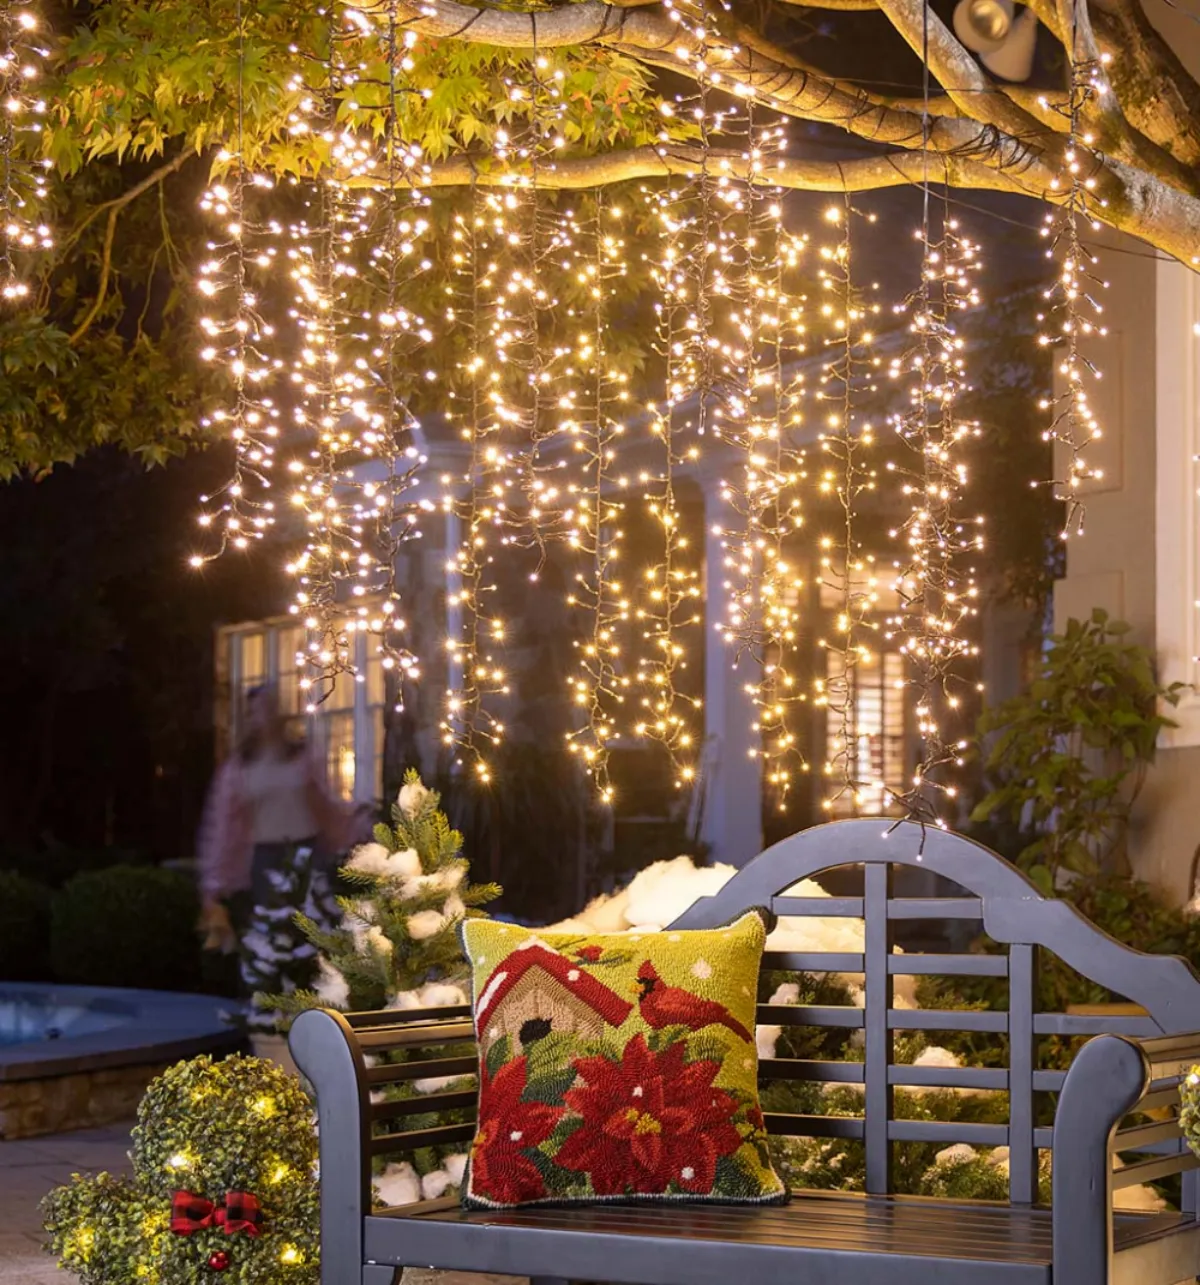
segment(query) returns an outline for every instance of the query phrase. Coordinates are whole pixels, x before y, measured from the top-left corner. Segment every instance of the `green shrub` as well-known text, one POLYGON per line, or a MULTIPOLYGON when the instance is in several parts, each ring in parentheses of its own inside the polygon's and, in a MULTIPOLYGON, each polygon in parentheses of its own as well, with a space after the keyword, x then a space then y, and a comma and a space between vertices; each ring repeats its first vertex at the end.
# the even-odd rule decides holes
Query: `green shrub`
POLYGON ((55 977, 62 982, 169 990, 197 989, 201 976, 200 949, 195 927, 199 907, 193 881, 183 872, 153 867, 119 866, 75 876, 55 896, 52 909, 51 954, 55 977))
POLYGON ((81 873, 107 869, 117 865, 148 865, 149 861, 146 855, 136 851, 113 847, 81 848, 51 843, 47 845, 6 847, 0 848, 0 867, 19 873, 53 889, 60 888, 73 877, 81 873))
POLYGON ((49 979, 50 962, 49 955, 51 892, 45 886, 14 871, 0 869, 0 979, 15 981, 39 981, 49 979))

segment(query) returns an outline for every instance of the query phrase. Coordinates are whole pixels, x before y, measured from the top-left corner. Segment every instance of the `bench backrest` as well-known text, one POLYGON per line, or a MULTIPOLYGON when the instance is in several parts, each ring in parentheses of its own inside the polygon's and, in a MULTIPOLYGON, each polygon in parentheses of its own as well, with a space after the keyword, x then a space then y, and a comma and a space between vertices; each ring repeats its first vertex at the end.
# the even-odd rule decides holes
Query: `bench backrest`
POLYGON ((863 1008, 760 1004, 760 1025, 800 1024, 863 1031, 863 1062, 763 1059, 761 1079, 863 1084, 863 1110, 860 1118, 770 1114, 767 1123, 772 1134, 861 1139, 865 1148, 867 1192, 890 1193, 894 1142, 964 1143, 1010 1147, 1010 1197, 1014 1203, 1033 1203, 1037 1192, 1037 1150, 1052 1146, 1052 1129, 1038 1126, 1034 1097, 1061 1089, 1065 1072, 1039 1067, 1039 1039, 1049 1036, 1086 1036, 1107 1033, 1152 1037, 1200 1031, 1200 978, 1184 959, 1142 954, 1105 935, 1066 902, 1045 898, 1025 876, 989 849, 955 833, 881 819, 858 819, 822 825, 789 837, 756 857, 714 896, 698 900, 671 927, 715 928, 754 906, 769 906, 778 915, 861 919, 863 926, 863 953, 767 953, 765 970, 860 975, 863 979, 863 1008), (915 1030, 990 1032, 1007 1038, 1007 1068, 917 1067, 894 1064, 894 1033, 915 1030), (916 1086, 997 1090, 1008 1094, 1008 1125, 893 1119, 893 1089, 916 1086), (1143 1008, 1147 1015, 1076 1015, 1036 1012, 1038 949, 1050 950, 1077 973, 1143 1008), (894 979, 901 974, 1007 978, 1008 1011, 897 1009, 893 1001, 894 979), (908 920, 968 920, 1005 950, 994 953, 895 953, 896 924, 908 920), (788 895, 795 884, 844 866, 862 867, 862 896, 802 897, 788 895), (894 871, 902 867, 929 872, 945 895, 913 899, 893 896, 894 871))

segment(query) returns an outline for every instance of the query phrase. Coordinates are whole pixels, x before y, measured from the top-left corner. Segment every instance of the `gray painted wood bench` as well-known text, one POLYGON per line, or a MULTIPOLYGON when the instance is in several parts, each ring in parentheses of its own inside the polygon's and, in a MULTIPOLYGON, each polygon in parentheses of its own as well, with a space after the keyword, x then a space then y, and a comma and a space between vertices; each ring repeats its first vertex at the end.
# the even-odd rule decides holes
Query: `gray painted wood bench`
POLYGON ((465 1212, 450 1198, 372 1211, 371 1160, 437 1144, 469 1145, 474 1125, 455 1122, 404 1132, 402 1116, 473 1108, 474 1092, 450 1091, 395 1103, 372 1103, 371 1089, 406 1079, 474 1073, 473 1032, 468 1008, 342 1015, 318 1010, 298 1017, 290 1036, 294 1059, 316 1089, 320 1124, 322 1285, 390 1285, 401 1266, 651 1285, 972 1285, 1173 1285, 1200 1275, 1200 1182, 1176 1119, 1180 1075, 1200 1059, 1200 979, 1182 959, 1143 955, 1107 937, 1064 902, 1043 898, 1020 873, 981 845, 950 833, 868 819, 828 824, 794 835, 759 855, 715 896, 695 902, 674 927, 719 927, 750 906, 769 905, 780 915, 856 917, 865 924, 862 954, 768 953, 764 968, 864 976, 864 1008, 760 1005, 760 1022, 862 1029, 863 1062, 764 1060, 761 1079, 863 1084, 862 1118, 768 1114, 772 1134, 860 1139, 866 1152, 866 1195, 799 1191, 787 1206, 768 1209, 666 1204, 465 1212), (1010 1198, 1007 1204, 959 1203, 894 1195, 891 1178, 893 1144, 916 1141, 1010 1148, 1010 1198), (919 1029, 989 1032, 1007 1036, 1006 1068, 918 1067, 894 1063, 894 1034, 919 1029), (1076 971, 1144 1009, 1147 1016, 1073 1015, 1035 1011, 1038 951, 1052 951, 1076 971), (892 999, 896 975, 1005 977, 1009 994, 1008 1011, 898 1010, 892 999), (920 1085, 1007 1091, 1006 1125, 894 1119, 893 1089, 920 1085), (896 954, 892 948, 898 924, 914 920, 969 920, 1005 949, 995 954, 896 954), (1182 1173, 1181 1212, 1113 1215, 1114 1190, 1182 1173), (788 896, 796 882, 842 866, 862 866, 862 896, 830 898, 788 896), (1086 1037, 1067 1072, 1039 1066, 1039 1042, 1048 1036, 1086 1037), (942 895, 916 899, 891 895, 897 867, 925 869, 942 895), (1053 1150, 1052 1207, 1037 1206, 1038 1151, 1053 1150), (420 1047, 438 1050, 436 1060, 384 1065, 370 1055, 420 1047), (1056 1102, 1052 1126, 1039 1122, 1038 1103, 1056 1102))

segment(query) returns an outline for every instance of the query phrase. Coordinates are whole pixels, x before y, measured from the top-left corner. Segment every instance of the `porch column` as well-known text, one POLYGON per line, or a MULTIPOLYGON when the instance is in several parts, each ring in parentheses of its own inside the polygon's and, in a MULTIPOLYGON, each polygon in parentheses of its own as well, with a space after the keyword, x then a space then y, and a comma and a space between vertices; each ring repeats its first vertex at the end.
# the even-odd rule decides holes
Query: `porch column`
POLYGON ((749 752, 757 747, 755 708, 744 687, 752 679, 750 659, 744 658, 735 670, 733 650, 724 643, 717 629, 724 613, 726 572, 721 537, 712 528, 725 528, 733 514, 722 500, 716 479, 704 479, 705 555, 704 613, 705 645, 705 748, 701 763, 699 787, 701 798, 700 836, 709 848, 709 861, 743 866, 762 849, 762 808, 763 786, 761 758, 749 752))

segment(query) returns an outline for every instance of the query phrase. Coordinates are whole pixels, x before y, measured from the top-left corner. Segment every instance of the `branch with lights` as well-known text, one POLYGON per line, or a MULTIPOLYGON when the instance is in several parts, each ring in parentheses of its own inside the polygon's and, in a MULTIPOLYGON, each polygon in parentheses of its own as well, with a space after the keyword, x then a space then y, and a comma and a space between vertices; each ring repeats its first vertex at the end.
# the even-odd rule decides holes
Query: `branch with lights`
POLYGON ((41 64, 50 54, 39 40, 39 18, 28 4, 0 0, 0 298, 7 302, 26 301, 31 291, 21 263, 28 253, 53 247, 53 235, 42 214, 51 162, 39 156, 38 138, 47 106, 35 90, 41 64))

